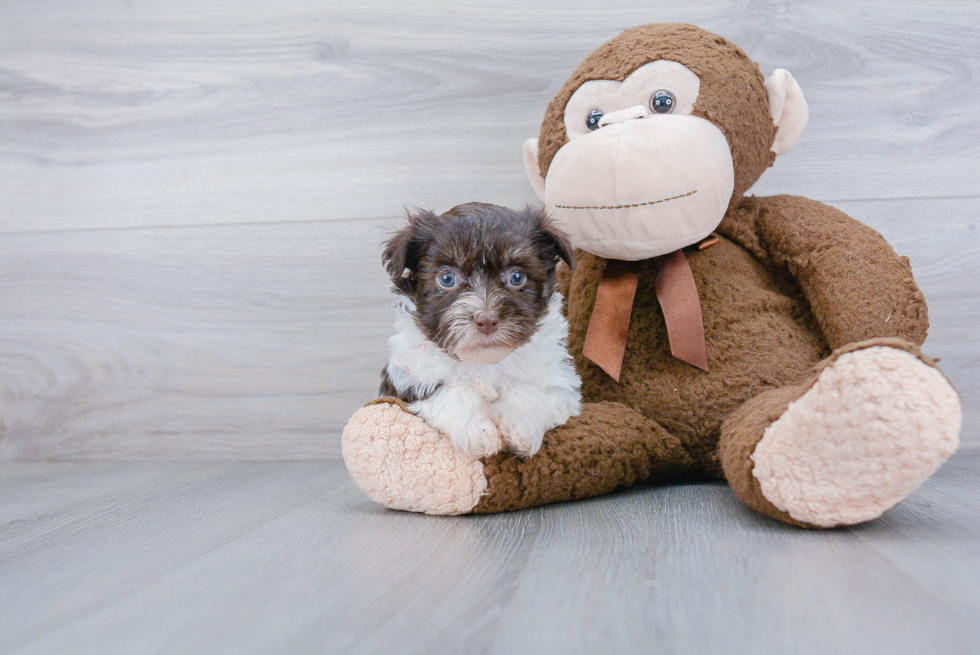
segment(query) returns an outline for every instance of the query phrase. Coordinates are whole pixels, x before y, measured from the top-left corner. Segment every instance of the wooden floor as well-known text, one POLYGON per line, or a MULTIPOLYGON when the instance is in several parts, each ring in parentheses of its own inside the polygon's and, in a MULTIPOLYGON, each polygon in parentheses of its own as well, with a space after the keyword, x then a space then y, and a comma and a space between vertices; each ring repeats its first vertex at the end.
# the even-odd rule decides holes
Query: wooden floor
POLYGON ((722 483, 641 488, 593 500, 485 517, 442 518, 383 510, 359 493, 339 462, 163 463, 48 463, 0 465, 0 521, 0 653, 220 653, 405 652, 428 653, 976 653, 980 638, 980 451, 960 453, 902 505, 871 524, 828 532, 802 531, 750 512, 722 483))
POLYGON ((980 174, 980 4, 974 2, 702 0, 462 3, 455 1, 221 0, 42 0, 0 3, 0 653, 284 652, 517 652, 980 653, 980 174), (375 392, 392 318, 378 245, 409 205, 442 210, 472 199, 516 206, 535 199, 522 171, 521 144, 536 133, 547 103, 583 56, 626 27, 660 21, 693 22, 735 40, 769 73, 779 66, 791 70, 809 99, 809 132, 754 186, 753 194, 796 193, 831 204, 878 229, 911 264, 929 303, 932 325, 926 347, 961 392, 964 408, 963 449, 904 504, 867 526, 828 532, 802 532, 750 513, 721 484, 664 486, 496 517, 441 519, 383 511, 353 487, 340 460, 339 435, 344 422, 375 392))

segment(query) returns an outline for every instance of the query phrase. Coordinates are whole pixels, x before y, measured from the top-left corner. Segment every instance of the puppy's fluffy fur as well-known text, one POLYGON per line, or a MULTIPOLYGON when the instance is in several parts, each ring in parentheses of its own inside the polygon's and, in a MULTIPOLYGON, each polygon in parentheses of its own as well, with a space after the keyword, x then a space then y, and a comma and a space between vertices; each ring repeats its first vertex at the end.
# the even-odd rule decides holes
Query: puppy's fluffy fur
POLYGON ((572 266, 571 250, 566 237, 555 228, 544 211, 528 207, 521 212, 478 202, 456 207, 440 216, 424 211, 408 214, 409 223, 386 243, 383 260, 398 295, 395 333, 389 341, 391 356, 383 372, 380 393, 401 398, 428 423, 449 435, 457 449, 474 457, 490 456, 506 447, 523 456, 531 456, 541 447, 546 430, 563 423, 580 410, 580 382, 565 345, 568 327, 562 312, 562 296, 556 291, 555 269, 560 259, 572 266))

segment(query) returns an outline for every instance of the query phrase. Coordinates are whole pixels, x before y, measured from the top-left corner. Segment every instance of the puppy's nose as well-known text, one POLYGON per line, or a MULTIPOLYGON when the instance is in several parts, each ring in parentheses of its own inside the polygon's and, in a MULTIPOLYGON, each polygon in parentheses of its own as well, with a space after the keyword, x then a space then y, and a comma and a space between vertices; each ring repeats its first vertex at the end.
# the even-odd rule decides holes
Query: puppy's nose
POLYGON ((497 330, 499 323, 499 317, 496 312, 484 311, 479 311, 473 314, 473 319, 479 331, 485 335, 489 335, 493 333, 497 330))

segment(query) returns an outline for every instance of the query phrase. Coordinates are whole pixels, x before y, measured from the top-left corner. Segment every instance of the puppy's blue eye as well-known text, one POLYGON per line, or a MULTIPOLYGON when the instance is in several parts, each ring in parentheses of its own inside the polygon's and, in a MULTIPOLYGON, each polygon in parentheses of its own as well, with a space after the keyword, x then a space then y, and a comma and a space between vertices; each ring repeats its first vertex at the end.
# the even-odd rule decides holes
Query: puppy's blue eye
POLYGON ((445 288, 451 288, 457 285, 457 277, 454 273, 446 271, 442 273, 438 276, 438 281, 441 286, 445 288))
POLYGON ((602 112, 596 109, 591 111, 587 117, 586 122, 586 126, 589 131, 596 131, 599 127, 599 122, 603 116, 602 112))
POLYGON ((526 278, 525 274, 519 271, 514 271, 509 274, 508 279, 508 284, 515 287, 519 287, 525 282, 526 278))

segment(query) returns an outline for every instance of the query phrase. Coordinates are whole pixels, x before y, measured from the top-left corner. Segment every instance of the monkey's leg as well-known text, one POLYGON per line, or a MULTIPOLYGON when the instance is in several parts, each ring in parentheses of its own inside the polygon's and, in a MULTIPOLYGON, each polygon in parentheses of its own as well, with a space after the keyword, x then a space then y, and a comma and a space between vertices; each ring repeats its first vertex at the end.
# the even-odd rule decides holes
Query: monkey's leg
POLYGON ((873 519, 903 500, 947 459, 957 446, 962 414, 957 393, 931 360, 919 354, 917 347, 898 339, 875 339, 840 348, 817 366, 811 377, 799 385, 767 391, 744 404, 723 424, 719 448, 725 475, 737 496, 756 511, 802 527, 830 527, 855 524, 873 519))
POLYGON ((495 513, 549 503, 597 496, 643 481, 676 477, 695 470, 695 465, 677 439, 638 413, 619 403, 584 404, 582 413, 546 435, 544 445, 536 455, 526 460, 502 452, 484 460, 470 459, 456 451, 447 437, 408 412, 394 399, 380 399, 356 412, 343 433, 343 454, 350 473, 360 488, 379 504, 389 508, 438 514, 495 513))

